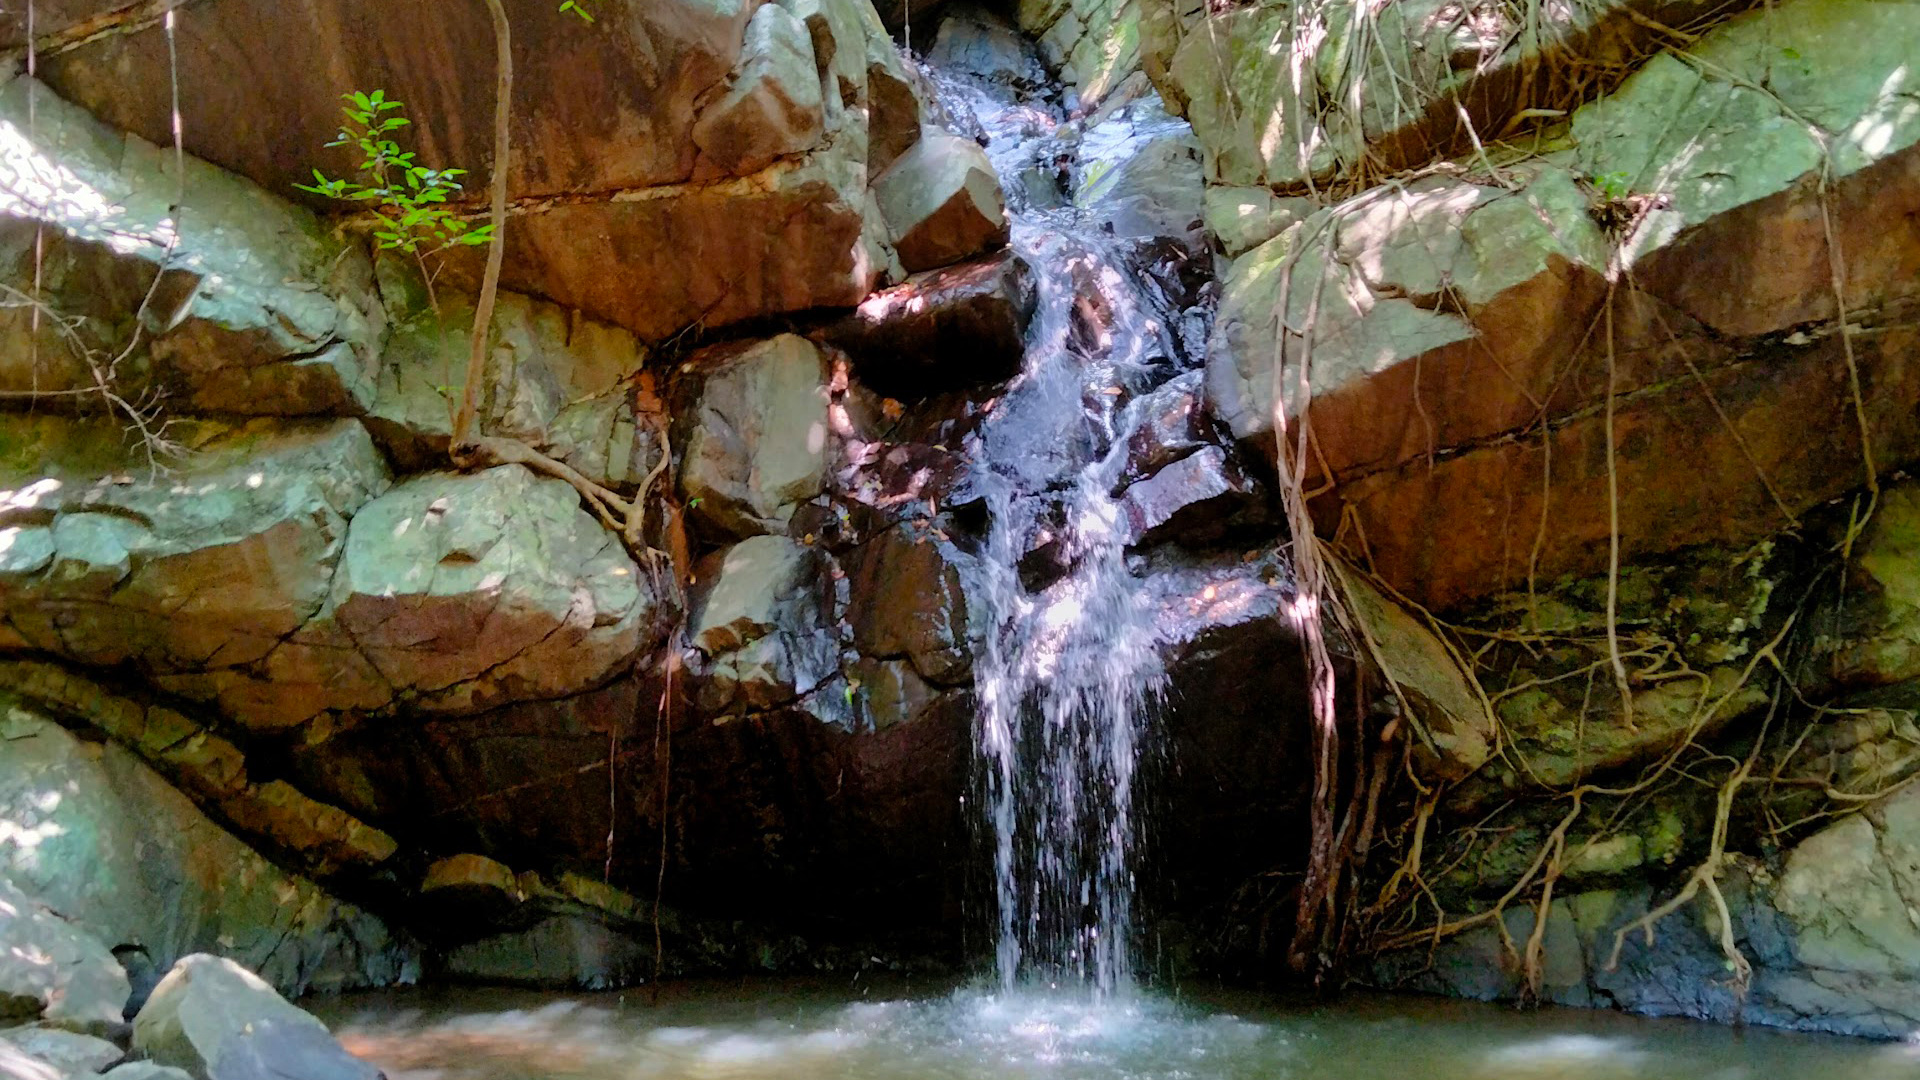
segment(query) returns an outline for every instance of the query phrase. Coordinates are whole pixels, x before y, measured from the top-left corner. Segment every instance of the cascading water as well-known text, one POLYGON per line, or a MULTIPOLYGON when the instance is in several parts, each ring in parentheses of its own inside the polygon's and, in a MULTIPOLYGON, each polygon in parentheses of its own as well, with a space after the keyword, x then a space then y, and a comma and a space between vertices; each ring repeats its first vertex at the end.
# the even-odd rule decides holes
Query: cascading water
POLYGON ((1058 111, 1016 92, 1010 79, 935 67, 943 107, 962 125, 976 120, 1008 197, 1013 249, 1033 270, 1038 296, 1022 372, 991 407, 969 449, 988 475, 990 524, 984 560, 986 631, 976 664, 978 794, 990 834, 997 911, 996 968, 1004 991, 1022 984, 1085 986, 1098 998, 1124 992, 1132 978, 1136 782, 1142 747, 1164 681, 1152 626, 1128 561, 1129 530, 1116 492, 1126 466, 1127 403, 1179 371, 1178 305, 1139 267, 1146 249, 1098 211, 1077 206, 1059 183, 1076 192, 1130 151, 1125 140, 1151 138, 1151 123, 1184 128, 1147 100, 1136 107, 1149 119, 1119 124, 1119 133, 1065 122, 1058 111))

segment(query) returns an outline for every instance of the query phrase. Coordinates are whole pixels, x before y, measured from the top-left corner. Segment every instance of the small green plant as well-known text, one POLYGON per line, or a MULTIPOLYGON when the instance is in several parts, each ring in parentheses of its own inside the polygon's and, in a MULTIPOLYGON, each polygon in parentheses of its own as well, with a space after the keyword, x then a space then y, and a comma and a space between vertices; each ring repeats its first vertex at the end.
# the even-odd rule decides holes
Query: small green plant
POLYGON ((577 15, 586 22, 591 23, 595 21, 593 16, 584 5, 584 0, 566 0, 560 6, 559 10, 563 13, 570 12, 577 15))
POLYGON ((1630 193, 1632 177, 1624 171, 1596 175, 1590 179, 1595 190, 1604 197, 1613 200, 1625 199, 1630 193))
POLYGON ((382 90, 343 94, 345 122, 329 146, 357 146, 362 153, 358 179, 331 178, 315 168, 315 184, 297 184, 298 189, 332 199, 369 204, 377 224, 372 234, 378 249, 402 251, 417 258, 452 247, 484 245, 492 240, 493 224, 473 226, 446 206, 451 196, 462 190, 463 169, 431 169, 417 163, 415 152, 402 149, 392 135, 412 122, 402 114, 403 103, 387 98, 382 90))

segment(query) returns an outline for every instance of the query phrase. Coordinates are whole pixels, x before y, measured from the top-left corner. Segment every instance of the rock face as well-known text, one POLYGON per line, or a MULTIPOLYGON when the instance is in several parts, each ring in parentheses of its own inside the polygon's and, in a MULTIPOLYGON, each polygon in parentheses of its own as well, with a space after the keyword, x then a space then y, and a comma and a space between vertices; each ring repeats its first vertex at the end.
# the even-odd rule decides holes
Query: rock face
POLYGON ((163 971, 182 955, 214 948, 239 959, 291 993, 386 984, 411 978, 417 963, 381 920, 327 895, 310 881, 281 871, 213 822, 130 751, 115 743, 87 743, 11 696, 4 705, 0 803, 33 845, 10 843, 0 851, 0 871, 139 969, 163 971), (40 793, 51 790, 67 793, 51 806, 40 793))
MULTIPOLYGON (((697 322, 710 327, 753 317, 856 302, 895 266, 887 231, 872 208, 869 180, 919 137, 921 102, 871 4, 863 0, 762 4, 730 0, 669 0, 590 25, 542 0, 511 0, 515 69, 508 284, 659 341, 697 322)), ((486 189, 492 104, 455 88, 484 84, 495 60, 490 25, 481 13, 392 13, 373 3, 283 5, 260 0, 222 0, 205 6, 170 42, 157 24, 95 35, 44 68, 61 95, 157 145, 170 143, 170 70, 205 94, 180 96, 187 151, 290 198, 317 166, 331 176, 348 175, 358 162, 346 150, 330 149, 342 93, 379 87, 410 108, 410 144, 432 168, 470 168, 474 203, 486 189), (412 42, 407 49, 367 48, 365 28, 376 24, 384 40, 412 42), (283 58, 297 53, 314 61, 291 69, 283 58)))
POLYGON ((333 1039, 322 1022, 285 1001, 272 987, 242 966, 216 956, 197 954, 181 958, 157 987, 134 1021, 134 1050, 158 1064, 183 1069, 198 1080, 238 1080, 243 1077, 277 1076, 297 1080, 376 1080, 381 1074, 371 1065, 352 1056, 333 1039))
POLYGON ((797 507, 823 491, 829 435, 829 374, 824 357, 812 343, 791 334, 743 347, 722 347, 704 355, 698 365, 709 370, 688 425, 680 485, 697 523, 719 536, 749 536, 759 533, 784 533, 797 507))

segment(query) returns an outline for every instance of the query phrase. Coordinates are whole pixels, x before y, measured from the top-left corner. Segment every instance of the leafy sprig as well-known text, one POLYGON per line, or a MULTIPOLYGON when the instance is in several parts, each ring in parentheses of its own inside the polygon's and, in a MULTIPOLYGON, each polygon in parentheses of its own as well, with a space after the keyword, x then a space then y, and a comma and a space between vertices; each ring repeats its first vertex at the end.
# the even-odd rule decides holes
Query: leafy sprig
POLYGON ((403 103, 387 98, 383 90, 343 94, 345 122, 328 147, 353 146, 360 150, 359 179, 331 178, 315 168, 315 184, 295 184, 301 190, 332 199, 371 204, 371 212, 377 223, 372 235, 379 249, 400 251, 419 256, 452 247, 484 245, 491 240, 493 225, 474 226, 446 206, 451 196, 462 190, 463 169, 432 169, 418 164, 414 151, 404 150, 392 135, 412 123, 402 114, 403 103))

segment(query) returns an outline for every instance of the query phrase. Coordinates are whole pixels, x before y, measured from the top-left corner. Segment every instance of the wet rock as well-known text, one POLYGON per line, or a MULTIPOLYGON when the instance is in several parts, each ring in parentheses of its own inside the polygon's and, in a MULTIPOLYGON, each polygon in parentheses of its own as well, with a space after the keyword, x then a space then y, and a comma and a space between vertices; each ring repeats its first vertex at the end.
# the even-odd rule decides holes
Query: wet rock
MULTIPOLYGON (((596 482, 613 486, 637 485, 659 456, 653 433, 637 426, 626 380, 638 372, 647 355, 629 331, 572 315, 556 306, 504 291, 498 297, 476 421, 483 433, 517 439, 569 465, 596 482)), ((428 307, 417 279, 389 260, 380 264, 382 287, 394 325, 386 345, 382 373, 365 423, 401 470, 421 471, 444 467, 460 376, 466 363, 473 311, 468 297, 440 289, 438 314, 428 307)))
POLYGON ((107 1071, 104 1075, 115 1080, 192 1080, 190 1074, 183 1070, 150 1062, 141 1061, 125 1063, 107 1071))
MULTIPOLYGON (((105 1033, 118 1029, 131 990, 127 974, 105 946, 39 902, 26 895, 4 878, 0 878, 0 1020, 42 1020, 51 1025, 81 1032, 105 1033)), ((15 1044, 40 1057, 34 1047, 14 1038, 15 1044)))
POLYGON ((908 658, 922 678, 948 686, 965 680, 969 676, 972 655, 968 627, 967 600, 959 563, 963 557, 948 542, 927 527, 907 524, 885 532, 868 543, 852 561, 850 615, 855 646, 869 658, 908 658))
POLYGON ((719 539, 745 537, 760 533, 785 533, 797 506, 820 495, 824 485, 830 427, 828 369, 818 348, 803 338, 788 334, 746 345, 717 347, 689 361, 704 372, 697 403, 688 418, 679 484, 693 521, 705 532, 719 539))
POLYGON ((1004 244, 1010 232, 998 180, 983 150, 970 140, 947 134, 927 134, 872 182, 881 213, 891 228, 893 240, 903 266, 909 271, 920 271, 953 263, 1004 244))
POLYGON ((198 1080, 240 1080, 251 1077, 283 1077, 287 1080, 376 1080, 381 1074, 371 1065, 352 1056, 334 1040, 322 1022, 290 1004, 259 977, 231 960, 197 953, 177 961, 134 1020, 134 1050, 157 1064, 184 1069, 198 1080))
POLYGON ((259 968, 267 978, 290 993, 380 985, 412 979, 415 961, 382 922, 358 908, 335 900, 306 879, 283 872, 222 829, 126 749, 114 743, 85 743, 9 692, 0 697, 0 813, 41 840, 33 848, 10 847, 0 854, 0 871, 110 948, 164 967, 185 954, 215 948, 259 968), (42 796, 51 789, 64 796, 52 806, 42 796))
POLYGON ((853 314, 831 324, 823 331, 827 341, 851 354, 862 382, 888 396, 909 398, 1001 382, 1019 372, 1024 355, 1025 333, 1036 299, 1030 268, 1010 250, 986 258, 922 273, 866 299, 853 314))
POLYGON ((876 660, 863 657, 848 667, 848 681, 861 716, 872 730, 878 731, 919 720, 941 704, 941 691, 924 680, 909 661, 901 660, 876 660))
POLYGON ((1130 403, 1125 421, 1127 449, 1125 477, 1130 481, 1150 476, 1175 461, 1207 446, 1221 444, 1206 408, 1201 372, 1195 371, 1179 375, 1130 403))
POLYGON ((702 110, 691 132, 705 165, 727 175, 745 175, 763 169, 777 158, 806 150, 820 142, 824 122, 820 78, 810 29, 784 7, 769 3, 755 12, 747 26, 741 57, 725 94, 702 110))
MULTIPOLYGON (((21 1027, 0 1031, 0 1042, 40 1063, 53 1068, 56 1076, 85 1077, 100 1074, 127 1056, 120 1046, 101 1038, 55 1028, 35 1027, 21 1027)), ((115 1025, 124 1028, 123 1021, 115 1025)))
POLYGON ((733 711, 763 709, 789 702, 812 691, 838 670, 838 645, 826 630, 822 598, 822 555, 785 537, 763 536, 750 538, 703 559, 697 568, 689 640, 708 662, 695 694, 701 711, 713 715, 733 711))
POLYGON ((1146 546, 1170 540, 1198 547, 1220 539, 1235 531, 1267 522, 1265 493, 1233 463, 1224 447, 1208 446, 1170 463, 1152 475, 1127 487, 1120 499, 1129 546, 1146 546))
POLYGON ((1116 110, 1086 130, 1078 148, 1073 203, 1105 224, 1106 230, 1121 238, 1173 238, 1195 255, 1205 250, 1204 180, 1201 145, 1184 122, 1168 116, 1156 98, 1149 97, 1116 110))
POLYGON ((1115 90, 1140 65, 1140 0, 1021 0, 1016 9, 1021 30, 1038 39, 1040 54, 1047 64, 1058 71, 1060 80, 1069 87, 1081 108, 1093 108, 1115 90))
POLYGON ((218 670, 259 661, 319 610, 345 543, 347 518, 389 485, 386 467, 364 429, 355 421, 179 425, 197 451, 171 476, 153 474, 138 450, 120 450, 119 432, 109 425, 42 416, 15 423, 0 471, 12 492, 9 531, 25 542, 0 571, 0 609, 16 632, 38 649, 94 664, 134 663, 161 676, 218 670))
POLYGON ((1015 28, 996 15, 974 5, 950 7, 944 14, 927 55, 927 62, 942 71, 961 73, 983 79, 1011 84, 1041 82, 1045 74, 1032 53, 1032 47, 1015 28))
POLYGON ((145 389, 163 389, 194 410, 279 416, 359 412, 371 401, 383 324, 367 259, 358 249, 329 234, 314 217, 245 182, 191 158, 184 178, 172 177, 172 156, 100 123, 32 80, 16 79, 0 92, 0 114, 25 140, 0 175, 0 277, 45 298, 55 319, 16 304, 0 322, 7 360, 0 362, 0 387, 12 392, 72 390, 93 385, 89 364, 105 365, 126 348, 136 312, 150 344, 151 368, 132 358, 116 369, 117 389, 135 401, 145 389), (169 211, 184 186, 186 211, 176 219, 169 211), (85 320, 71 336, 64 327, 67 319, 85 320))

